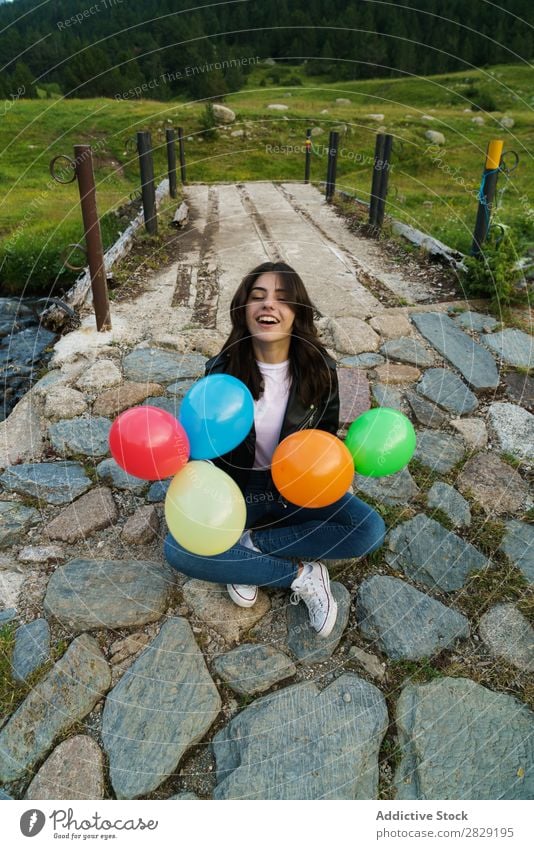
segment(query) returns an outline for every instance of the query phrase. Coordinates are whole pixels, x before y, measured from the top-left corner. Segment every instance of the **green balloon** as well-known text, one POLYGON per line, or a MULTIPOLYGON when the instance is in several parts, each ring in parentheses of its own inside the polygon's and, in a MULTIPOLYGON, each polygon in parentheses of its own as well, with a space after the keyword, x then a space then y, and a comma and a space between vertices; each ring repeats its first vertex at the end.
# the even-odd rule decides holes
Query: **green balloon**
POLYGON ((392 408, 382 407, 369 410, 361 415, 350 425, 345 442, 353 458, 356 472, 364 476, 377 477, 391 475, 405 467, 413 455, 416 445, 416 436, 412 423, 404 414, 392 408))

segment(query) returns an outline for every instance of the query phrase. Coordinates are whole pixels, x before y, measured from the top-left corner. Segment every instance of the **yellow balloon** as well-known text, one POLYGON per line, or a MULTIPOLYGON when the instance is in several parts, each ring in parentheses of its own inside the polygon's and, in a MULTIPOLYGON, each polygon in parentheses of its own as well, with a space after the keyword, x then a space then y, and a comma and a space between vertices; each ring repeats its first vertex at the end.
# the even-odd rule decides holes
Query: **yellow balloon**
POLYGON ((241 490, 229 475, 209 462, 201 461, 189 461, 173 478, 167 491, 164 508, 166 521, 171 534, 177 542, 192 553, 205 556, 219 554, 231 548, 237 541, 243 532, 246 521, 246 505, 241 490))

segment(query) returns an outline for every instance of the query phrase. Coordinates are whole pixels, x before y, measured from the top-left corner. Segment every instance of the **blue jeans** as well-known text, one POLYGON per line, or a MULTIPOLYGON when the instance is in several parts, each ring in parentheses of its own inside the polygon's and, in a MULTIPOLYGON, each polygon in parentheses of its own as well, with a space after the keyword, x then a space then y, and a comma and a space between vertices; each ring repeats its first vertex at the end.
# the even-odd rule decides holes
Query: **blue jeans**
POLYGON ((267 472, 253 471, 244 496, 247 509, 246 527, 250 529, 254 544, 260 549, 261 554, 237 543, 219 555, 207 556, 196 555, 186 550, 168 532, 164 544, 164 554, 169 564, 179 572, 198 579, 223 584, 227 583, 277 587, 289 587, 297 575, 299 560, 314 560, 354 558, 368 553, 382 546, 385 535, 385 522, 376 511, 351 493, 347 493, 338 501, 328 506, 319 508, 303 508, 285 501, 269 483, 270 477, 267 472))

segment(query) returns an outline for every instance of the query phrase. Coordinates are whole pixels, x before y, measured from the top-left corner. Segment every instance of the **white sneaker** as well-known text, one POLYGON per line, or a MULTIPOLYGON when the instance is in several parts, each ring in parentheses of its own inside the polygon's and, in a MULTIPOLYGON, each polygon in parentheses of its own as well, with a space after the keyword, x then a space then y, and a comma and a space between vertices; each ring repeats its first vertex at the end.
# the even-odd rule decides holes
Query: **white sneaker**
POLYGON ((325 566, 319 562, 308 562, 303 564, 303 572, 291 583, 292 594, 290 602, 296 605, 302 599, 308 608, 311 626, 321 638, 327 638, 333 630, 337 616, 337 604, 330 589, 329 575, 325 566))
MULTIPOLYGON (((249 607, 253 606, 257 599, 258 595, 258 587, 251 585, 243 585, 227 584, 227 590, 234 603, 242 607, 249 607)), ((260 549, 256 547, 252 541, 249 530, 246 530, 241 536, 237 543, 256 552, 261 553, 260 549)))
POLYGON ((254 605, 258 596, 258 587, 250 585, 243 585, 227 584, 227 590, 230 597, 235 604, 241 607, 247 608, 254 605))

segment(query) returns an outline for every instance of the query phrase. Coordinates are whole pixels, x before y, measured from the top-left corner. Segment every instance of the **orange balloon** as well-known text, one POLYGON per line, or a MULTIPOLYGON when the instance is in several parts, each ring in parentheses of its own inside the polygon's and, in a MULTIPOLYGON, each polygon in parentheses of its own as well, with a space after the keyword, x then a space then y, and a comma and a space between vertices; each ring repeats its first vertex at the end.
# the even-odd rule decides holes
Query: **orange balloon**
POLYGON ((274 451, 271 469, 273 481, 280 493, 291 503, 304 507, 321 507, 329 505, 340 499, 348 491, 354 476, 354 462, 348 449, 342 441, 328 432, 316 429, 307 429, 290 435, 283 440, 274 451))

